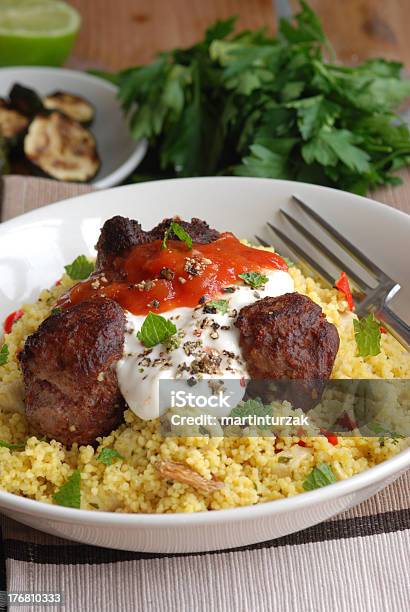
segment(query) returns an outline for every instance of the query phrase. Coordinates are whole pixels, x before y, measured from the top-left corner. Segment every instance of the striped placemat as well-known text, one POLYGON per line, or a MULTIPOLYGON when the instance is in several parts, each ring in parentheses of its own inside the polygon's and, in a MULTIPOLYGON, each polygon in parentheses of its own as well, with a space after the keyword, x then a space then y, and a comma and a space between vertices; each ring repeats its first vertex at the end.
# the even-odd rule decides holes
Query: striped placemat
MULTIPOLYGON (((298 533, 245 548, 211 553, 171 555, 136 553, 98 548, 65 541, 36 531, 0 516, 2 535, 0 565, 0 589, 12 592, 64 592, 65 610, 156 611, 164 610, 233 612, 306 610, 311 611, 408 611, 410 598, 410 471, 376 496, 358 506, 325 522, 298 533)), ((11 176, 4 179, 1 218, 5 220, 48 203, 89 191, 87 186, 61 184, 46 180, 11 176)), ((410 173, 406 170, 404 186, 376 193, 377 198, 410 213, 410 173)), ((28 606, 24 609, 38 610, 39 606, 28 606)))

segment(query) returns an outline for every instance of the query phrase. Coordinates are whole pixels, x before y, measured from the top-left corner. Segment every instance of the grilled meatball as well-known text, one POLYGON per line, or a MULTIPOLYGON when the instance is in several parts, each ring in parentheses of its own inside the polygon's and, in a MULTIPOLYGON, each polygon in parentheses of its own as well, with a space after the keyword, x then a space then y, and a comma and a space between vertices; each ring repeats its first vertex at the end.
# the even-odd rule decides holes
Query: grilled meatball
MULTIPOLYGON (((134 220, 119 216, 115 216, 104 223, 96 248, 98 253, 96 270, 105 272, 109 271, 115 258, 124 255, 126 251, 135 246, 148 243, 163 238, 166 231, 173 221, 177 221, 190 235, 194 243, 205 244, 215 241, 220 235, 218 231, 213 229, 204 221, 194 218, 189 222, 183 221, 177 218, 173 219, 165 219, 157 226, 151 230, 147 231, 143 230, 139 222, 134 220)), ((169 236, 170 239, 179 239, 172 231, 169 236)))
POLYGON ((330 377, 339 345, 339 337, 336 327, 327 321, 320 307, 309 298, 298 293, 290 293, 277 297, 267 297, 241 309, 235 325, 240 329, 240 344, 250 376, 254 379, 274 380, 281 379, 309 381, 298 386, 294 384, 288 386, 288 396, 282 398, 293 402, 298 407, 306 409, 310 408, 313 400, 319 398, 324 387, 322 382, 330 377))
POLYGON ((82 444, 93 443, 98 436, 106 435, 121 422, 124 409, 124 401, 120 393, 114 365, 122 357, 124 340, 125 316, 121 307, 115 301, 104 299, 85 301, 45 320, 34 334, 28 337, 20 357, 26 391, 26 415, 32 428, 41 434, 59 441, 68 446, 75 442, 82 444))

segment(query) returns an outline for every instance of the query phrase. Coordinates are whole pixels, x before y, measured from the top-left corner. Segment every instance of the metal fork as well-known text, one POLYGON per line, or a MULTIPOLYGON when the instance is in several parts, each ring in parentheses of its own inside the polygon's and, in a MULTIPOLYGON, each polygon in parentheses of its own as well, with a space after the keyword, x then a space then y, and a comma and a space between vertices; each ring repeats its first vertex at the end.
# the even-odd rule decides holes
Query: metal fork
MULTIPOLYGON (((377 285, 373 288, 358 274, 298 221, 281 209, 281 213, 293 227, 323 255, 341 270, 345 271, 352 283, 352 287, 355 297, 355 312, 359 317, 364 316, 372 312, 408 351, 410 350, 410 326, 393 312, 387 305, 400 289, 400 285, 392 279, 362 252, 297 196, 293 195, 293 199, 302 210, 311 218, 366 271, 377 281, 377 285)), ((297 255, 302 264, 319 276, 327 285, 334 286, 335 280, 331 274, 282 231, 268 221, 269 228, 278 235, 282 242, 297 255)), ((258 242, 264 246, 272 246, 257 235, 258 242)))

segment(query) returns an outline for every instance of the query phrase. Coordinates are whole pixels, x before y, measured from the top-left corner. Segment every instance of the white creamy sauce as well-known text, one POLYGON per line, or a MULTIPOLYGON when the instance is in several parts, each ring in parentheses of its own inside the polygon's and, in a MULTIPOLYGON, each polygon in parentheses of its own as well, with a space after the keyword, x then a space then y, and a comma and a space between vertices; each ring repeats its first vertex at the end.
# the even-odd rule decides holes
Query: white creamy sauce
MULTIPOLYGON (((228 301, 228 310, 224 315, 220 312, 207 313, 203 305, 193 308, 177 308, 160 314, 175 323, 178 330, 179 347, 168 351, 163 343, 147 350, 141 343, 136 334, 141 328, 146 316, 137 316, 127 312, 127 319, 123 358, 117 363, 117 373, 120 389, 130 409, 142 419, 147 420, 158 418, 167 408, 160 408, 159 393, 159 379, 180 379, 185 381, 203 379, 241 379, 247 377, 246 364, 242 358, 239 343, 239 330, 233 325, 241 308, 265 297, 275 297, 294 291, 293 279, 287 272, 276 270, 263 272, 269 279, 265 286, 255 290, 245 285, 232 285, 236 290, 232 293, 224 293, 214 296, 214 300, 222 299, 228 301)), ((223 415, 220 410, 216 414, 223 415)))

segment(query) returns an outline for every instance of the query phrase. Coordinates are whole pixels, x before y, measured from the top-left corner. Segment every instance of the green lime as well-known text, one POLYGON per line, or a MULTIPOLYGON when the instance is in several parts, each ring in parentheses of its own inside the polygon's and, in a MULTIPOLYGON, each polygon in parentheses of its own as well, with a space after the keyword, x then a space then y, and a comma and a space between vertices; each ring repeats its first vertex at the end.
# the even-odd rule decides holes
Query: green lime
POLYGON ((42 65, 59 66, 63 64, 71 50, 81 23, 81 18, 76 10, 64 2, 57 0, 0 0, 0 66, 23 65, 42 65))

